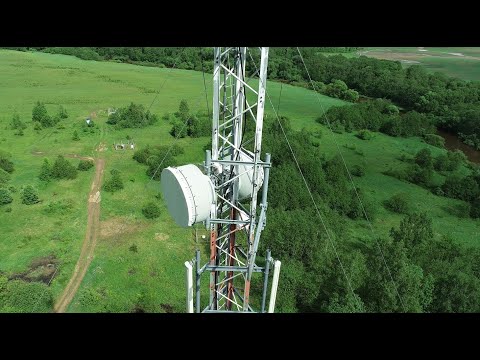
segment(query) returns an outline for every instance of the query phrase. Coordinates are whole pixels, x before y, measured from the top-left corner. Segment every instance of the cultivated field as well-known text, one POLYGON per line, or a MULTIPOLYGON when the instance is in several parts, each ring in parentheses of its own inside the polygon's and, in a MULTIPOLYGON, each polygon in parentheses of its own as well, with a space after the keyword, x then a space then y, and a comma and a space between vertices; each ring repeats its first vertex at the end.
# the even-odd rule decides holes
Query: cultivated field
POLYGON ((365 48, 365 50, 359 51, 357 55, 363 55, 383 59, 399 61, 406 66, 416 64, 424 65, 430 72, 442 72, 450 76, 457 77, 466 80, 480 80, 480 48, 470 47, 447 47, 443 48, 427 47, 390 47, 388 48, 365 48))

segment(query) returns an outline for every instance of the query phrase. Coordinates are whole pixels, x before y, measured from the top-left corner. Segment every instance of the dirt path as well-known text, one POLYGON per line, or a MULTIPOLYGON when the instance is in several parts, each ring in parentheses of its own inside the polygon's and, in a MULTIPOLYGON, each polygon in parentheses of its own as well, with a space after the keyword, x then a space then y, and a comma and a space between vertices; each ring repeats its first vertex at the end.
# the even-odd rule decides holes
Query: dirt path
MULTIPOLYGON (((94 251, 98 234, 100 213, 100 192, 101 184, 105 163, 105 159, 97 158, 95 162, 96 171, 89 195, 88 204, 88 219, 86 232, 80 255, 71 278, 69 282, 54 307, 54 311, 58 313, 64 313, 68 306, 73 299, 82 281, 93 258, 94 251)), ((83 158, 76 155, 65 155, 69 157, 83 158)))

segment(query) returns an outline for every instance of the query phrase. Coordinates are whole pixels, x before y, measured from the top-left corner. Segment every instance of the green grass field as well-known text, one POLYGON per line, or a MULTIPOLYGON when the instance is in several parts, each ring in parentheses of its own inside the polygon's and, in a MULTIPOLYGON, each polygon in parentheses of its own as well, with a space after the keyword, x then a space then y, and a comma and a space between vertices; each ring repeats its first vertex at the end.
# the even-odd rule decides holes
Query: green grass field
MULTIPOLYGON (((93 302, 89 303, 93 289, 108 297, 108 303, 117 311, 129 311, 140 294, 155 297, 156 303, 168 305, 155 310, 166 312, 171 304, 173 311, 183 311, 184 289, 172 284, 184 284, 183 263, 194 255, 195 244, 190 230, 180 229, 174 225, 161 201, 162 213, 160 219, 153 221, 145 219, 141 213, 141 207, 159 192, 159 183, 148 179, 145 167, 132 160, 132 152, 115 152, 110 145, 131 135, 140 148, 148 144, 171 144, 175 140, 169 135, 170 123, 161 120, 157 125, 144 129, 111 130, 105 123, 108 117, 99 111, 109 108, 125 106, 132 102, 143 104, 148 108, 159 92, 151 110, 160 117, 166 112, 175 112, 182 97, 187 100, 192 111, 207 108, 201 72, 164 69, 114 63, 85 61, 70 56, 0 50, 0 149, 11 152, 16 166, 11 183, 18 188, 26 183, 39 187, 42 203, 30 206, 22 205, 17 192, 10 212, 0 211, 3 234, 0 246, 0 270, 10 274, 26 270, 33 259, 54 254, 61 264, 52 285, 54 296, 58 296, 67 284, 77 260, 84 237, 87 217, 87 198, 93 176, 93 169, 72 181, 53 182, 45 186, 37 178, 44 156, 53 161, 58 154, 79 154, 87 156, 104 156, 106 160, 105 177, 113 167, 121 170, 126 189, 114 194, 102 193, 101 214, 102 228, 96 249, 96 255, 77 295, 70 307, 70 311, 98 311, 93 302), (51 128, 42 130, 38 135, 31 127, 31 112, 35 101, 44 101, 50 114, 54 114, 60 104, 68 110, 69 118, 61 122, 66 129, 51 128), (62 216, 47 216, 42 211, 49 202, 73 199, 75 206, 74 210, 62 216), (14 131, 7 128, 15 110, 23 121, 29 123, 24 136, 14 136, 14 131), (80 130, 84 120, 93 110, 100 114, 95 120, 100 129, 96 134, 85 134, 80 130), (94 150, 101 141, 107 145, 107 151, 98 153, 94 150), (70 139, 76 128, 82 141, 75 142, 70 139), (138 253, 127 250, 132 244, 137 245, 138 253)), ((294 128, 309 127, 319 114, 317 99, 314 93, 302 88, 283 85, 280 114, 295 118, 294 128)), ((202 149, 209 138, 177 140, 186 153, 178 158, 183 162, 201 162, 204 155, 202 149)), ((268 91, 276 107, 280 91, 280 83, 268 83, 268 91)), ((322 96, 323 106, 344 105, 343 101, 322 96)), ((207 77, 208 97, 211 102, 211 77, 207 77)), ((267 102, 266 110, 271 112, 271 105, 267 102)), ((70 160, 76 165, 79 160, 70 160)))
MULTIPOLYGON (((166 112, 175 112, 181 99, 186 99, 192 111, 207 109, 201 72, 165 69, 106 62, 84 61, 70 56, 0 50, 0 149, 11 152, 16 167, 11 182, 16 188, 31 183, 39 188, 42 203, 30 206, 21 205, 18 191, 9 214, 0 206, 2 237, 0 244, 0 270, 10 274, 26 270, 33 259, 53 254, 59 259, 60 267, 51 285, 55 296, 59 296, 70 278, 84 238, 87 216, 87 198, 94 171, 80 172, 77 180, 54 182, 44 186, 37 178, 44 156, 52 160, 59 154, 76 154, 106 157, 105 178, 114 167, 121 171, 126 189, 114 194, 102 192, 101 213, 101 227, 94 258, 76 296, 68 309, 72 312, 131 311, 143 297, 154 299, 156 312, 184 311, 184 261, 193 258, 195 246, 205 251, 205 243, 196 244, 192 229, 181 229, 174 225, 162 201, 154 198, 160 189, 159 183, 149 179, 145 173, 146 167, 131 159, 132 151, 114 152, 110 144, 130 135, 140 149, 147 144, 172 144, 175 140, 169 135, 170 123, 160 119, 157 125, 142 129, 112 130, 105 122, 107 118, 100 110, 127 105, 131 102, 143 104, 148 108, 157 95, 151 110, 160 117, 166 112), (68 110, 69 118, 61 122, 66 129, 43 129, 38 135, 29 123, 24 136, 15 136, 8 128, 13 112, 17 110, 23 122, 30 122, 32 107, 37 100, 45 102, 51 115, 61 104, 68 110), (47 215, 42 211, 49 202, 70 199, 76 206, 64 215, 47 215), (152 199, 159 203, 163 213, 158 220, 146 220, 141 212, 142 206, 152 199), (81 124, 94 110, 100 115, 95 120, 100 130, 93 135, 81 132, 81 124), (108 147, 101 153, 93 150, 103 141, 108 147), (82 140, 77 142, 70 140, 76 128, 82 140), (138 252, 129 250, 132 245, 137 245, 138 252)), ((416 186, 378 173, 393 165, 406 166, 396 159, 403 152, 411 154, 425 145, 418 139, 398 139, 378 134, 373 140, 363 141, 350 134, 338 134, 336 138, 349 165, 365 163, 366 176, 354 180, 378 205, 380 211, 374 224, 376 234, 387 234, 391 226, 397 226, 401 217, 388 212, 379 204, 396 192, 408 192, 416 209, 426 211, 433 217, 435 231, 451 235, 456 241, 469 245, 478 245, 480 222, 457 218, 450 210, 459 202, 436 196, 416 186), (344 144, 355 146, 355 150, 344 148, 344 144)), ((321 147, 329 157, 337 153, 332 137, 326 129, 313 121, 322 114, 315 93, 302 88, 283 85, 280 114, 290 117, 294 128, 323 128, 321 147)), ((210 138, 186 139, 177 140, 185 150, 178 161, 200 163, 204 156, 202 148, 210 138)), ((352 222, 352 239, 371 239, 364 221, 352 222)), ((269 82, 267 88, 276 108, 281 84, 269 82)), ((345 105, 344 101, 320 96, 323 106, 345 105)), ((207 76, 208 97, 211 102, 211 77, 207 76)), ((266 111, 272 112, 268 101, 266 111)), ((433 152, 442 151, 432 147, 433 152)), ((79 160, 70 160, 76 165, 79 160)))

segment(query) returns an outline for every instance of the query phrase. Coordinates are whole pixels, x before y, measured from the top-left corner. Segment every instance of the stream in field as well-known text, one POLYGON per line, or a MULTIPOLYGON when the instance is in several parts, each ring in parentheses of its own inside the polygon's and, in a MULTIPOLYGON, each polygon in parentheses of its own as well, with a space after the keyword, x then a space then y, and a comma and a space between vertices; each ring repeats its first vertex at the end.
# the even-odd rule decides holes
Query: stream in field
POLYGON ((457 149, 463 151, 467 157, 470 161, 476 164, 480 164, 480 152, 474 148, 470 146, 465 144, 455 135, 442 130, 437 130, 437 134, 441 136, 445 139, 445 148, 452 151, 457 149))

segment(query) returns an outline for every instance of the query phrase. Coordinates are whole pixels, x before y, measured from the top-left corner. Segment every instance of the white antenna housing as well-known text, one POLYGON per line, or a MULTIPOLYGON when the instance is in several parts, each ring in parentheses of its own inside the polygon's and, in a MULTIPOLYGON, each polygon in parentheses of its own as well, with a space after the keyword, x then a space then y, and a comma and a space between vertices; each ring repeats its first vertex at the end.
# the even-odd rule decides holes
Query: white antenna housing
MULTIPOLYGON (((251 197, 253 192, 253 171, 254 173, 253 165, 242 165, 244 164, 238 166, 239 170, 239 179, 238 198, 241 200, 251 197)), ((263 168, 260 167, 256 175, 256 183, 259 190, 263 184, 264 174, 263 168)), ((247 150, 243 150, 251 156, 244 153, 240 153, 241 161, 249 162, 253 163, 254 159, 254 154, 247 150)))
POLYGON ((168 167, 163 170, 161 176, 161 183, 163 195, 169 212, 177 224, 182 227, 189 227, 196 223, 202 222, 209 218, 212 204, 215 196, 214 187, 209 177, 203 174, 201 170, 196 166, 192 164, 188 164, 180 167, 168 167))

